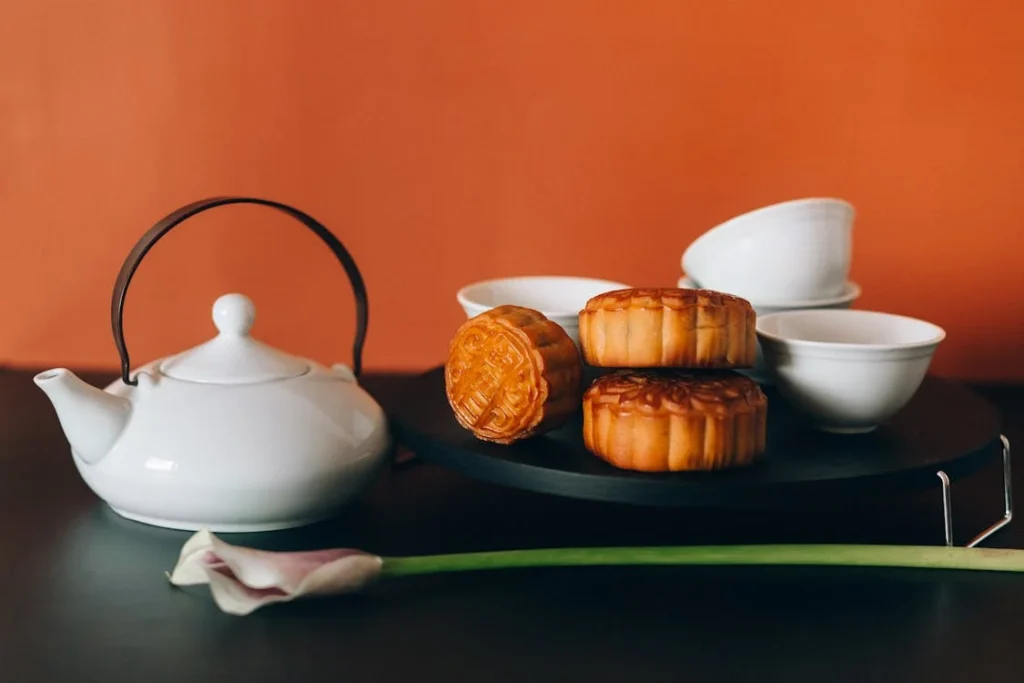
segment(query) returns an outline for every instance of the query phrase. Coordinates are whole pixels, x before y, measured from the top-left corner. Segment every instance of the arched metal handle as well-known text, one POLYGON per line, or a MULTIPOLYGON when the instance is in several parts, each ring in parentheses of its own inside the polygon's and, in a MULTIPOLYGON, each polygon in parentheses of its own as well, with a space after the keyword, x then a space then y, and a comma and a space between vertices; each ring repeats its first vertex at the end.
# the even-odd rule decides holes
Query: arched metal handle
POLYGON ((364 281, 353 258, 341 242, 323 225, 302 211, 278 202, 256 198, 240 197, 218 197, 201 200, 182 207, 163 218, 145 233, 128 255, 117 277, 111 303, 111 327, 121 363, 121 379, 125 384, 134 385, 138 382, 130 378, 130 361, 123 331, 123 312, 125 299, 130 282, 145 255, 167 232, 190 217, 212 208, 233 204, 255 204, 277 209, 300 221, 317 235, 331 250, 345 269, 354 291, 356 306, 356 331, 353 346, 352 371, 357 379, 361 373, 362 351, 367 333, 368 319, 368 302, 364 281))

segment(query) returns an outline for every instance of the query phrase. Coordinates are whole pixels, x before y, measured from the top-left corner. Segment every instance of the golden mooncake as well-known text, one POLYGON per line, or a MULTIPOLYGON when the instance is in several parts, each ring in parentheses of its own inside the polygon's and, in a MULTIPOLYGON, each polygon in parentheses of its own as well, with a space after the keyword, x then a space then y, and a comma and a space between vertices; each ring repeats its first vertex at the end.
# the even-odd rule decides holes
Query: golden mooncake
POLYGON ((582 362, 578 348, 562 327, 535 310, 519 306, 505 305, 487 311, 468 320, 459 328, 450 344, 445 370, 445 380, 447 399, 459 423, 481 440, 506 444, 540 434, 563 425, 573 413, 580 409, 582 389, 582 362))
POLYGON ((598 378, 586 391, 583 398, 583 434, 585 446, 590 452, 620 469, 654 472, 721 469, 749 464, 765 451, 767 399, 756 382, 735 372, 691 372, 675 370, 653 371, 632 371, 622 370, 598 378))
POLYGON ((579 335, 584 358, 589 365, 601 367, 630 368, 667 367, 693 369, 732 369, 753 367, 756 357, 756 316, 752 305, 743 298, 710 290, 673 288, 613 290, 591 298, 579 314, 579 335))

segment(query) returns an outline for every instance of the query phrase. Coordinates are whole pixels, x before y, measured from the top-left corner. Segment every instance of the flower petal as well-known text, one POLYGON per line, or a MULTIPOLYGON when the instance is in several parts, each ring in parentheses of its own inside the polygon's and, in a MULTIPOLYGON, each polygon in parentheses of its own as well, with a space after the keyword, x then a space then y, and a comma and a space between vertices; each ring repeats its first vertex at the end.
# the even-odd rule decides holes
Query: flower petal
POLYGON ((297 552, 273 552, 227 544, 205 529, 196 533, 184 544, 177 564, 168 577, 171 583, 178 586, 208 584, 217 605, 225 612, 238 615, 247 614, 267 604, 290 601, 301 597, 335 595, 359 591, 380 576, 383 562, 379 556, 353 549, 337 549, 297 552))

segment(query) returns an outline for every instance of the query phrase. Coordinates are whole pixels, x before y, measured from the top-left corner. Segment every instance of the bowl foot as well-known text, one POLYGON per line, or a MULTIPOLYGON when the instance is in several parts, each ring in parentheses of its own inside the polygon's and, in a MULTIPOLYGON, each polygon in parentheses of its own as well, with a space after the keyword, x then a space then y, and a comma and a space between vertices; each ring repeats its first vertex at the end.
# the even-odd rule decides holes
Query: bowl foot
POLYGON ((258 523, 200 523, 185 521, 170 520, 131 513, 109 505, 112 511, 125 519, 152 526, 185 531, 197 531, 204 528, 216 533, 247 533, 280 530, 310 525, 332 517, 334 515, 321 515, 316 517, 258 523))
POLYGON ((877 425, 873 425, 864 427, 848 427, 828 425, 815 425, 815 428, 821 431, 829 433, 848 435, 859 434, 866 434, 872 432, 877 429, 877 425))
POLYGON ((774 386, 774 381, 767 372, 764 372, 758 369, 739 369, 735 371, 740 374, 744 375, 753 380, 757 383, 764 386, 774 386))

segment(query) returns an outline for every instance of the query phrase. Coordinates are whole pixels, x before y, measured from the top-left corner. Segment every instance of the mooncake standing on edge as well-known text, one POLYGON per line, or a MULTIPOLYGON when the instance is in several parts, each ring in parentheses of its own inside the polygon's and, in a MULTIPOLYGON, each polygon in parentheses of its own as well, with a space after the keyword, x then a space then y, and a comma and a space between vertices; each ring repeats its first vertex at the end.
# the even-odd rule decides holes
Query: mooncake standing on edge
POLYGON ((731 369, 753 367, 756 359, 756 314, 751 304, 743 298, 710 290, 672 288, 620 289, 590 298, 579 316, 580 341, 584 359, 591 366, 625 368, 665 367, 686 368, 731 369))
POLYGON ((720 469, 750 464, 765 450, 766 436, 767 399, 756 382, 740 374, 731 372, 689 372, 677 371, 620 371, 598 378, 585 392, 583 400, 583 433, 585 446, 593 454, 621 469, 653 472, 720 469))
POLYGON ((535 310, 506 304, 484 312, 468 320, 459 328, 450 344, 445 370, 445 382, 447 399, 459 423, 481 440, 506 444, 540 434, 563 425, 580 408, 582 395, 582 362, 578 348, 562 327, 535 310))

